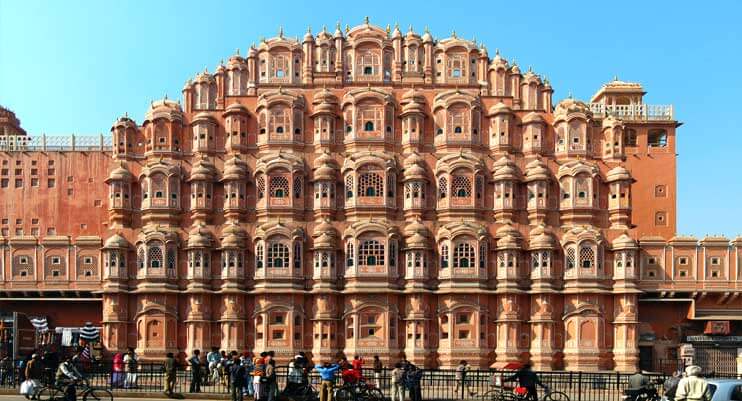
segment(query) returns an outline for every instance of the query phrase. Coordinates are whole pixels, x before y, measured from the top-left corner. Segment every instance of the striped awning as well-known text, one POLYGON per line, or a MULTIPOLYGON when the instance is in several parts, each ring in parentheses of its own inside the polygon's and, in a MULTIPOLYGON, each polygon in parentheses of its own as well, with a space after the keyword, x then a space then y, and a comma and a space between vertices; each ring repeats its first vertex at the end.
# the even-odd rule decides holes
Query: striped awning
POLYGON ((46 332, 49 330, 47 318, 43 316, 35 317, 30 317, 29 315, 29 320, 34 328, 38 331, 44 333, 42 332, 46 332))

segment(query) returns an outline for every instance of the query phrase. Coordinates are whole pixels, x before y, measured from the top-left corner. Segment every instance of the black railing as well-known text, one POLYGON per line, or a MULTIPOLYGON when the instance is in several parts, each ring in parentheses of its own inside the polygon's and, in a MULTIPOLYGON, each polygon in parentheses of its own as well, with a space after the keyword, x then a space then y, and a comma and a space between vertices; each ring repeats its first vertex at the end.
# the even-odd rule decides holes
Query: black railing
MULTIPOLYGON (((469 370, 462 377, 454 370, 423 370, 421 385, 423 399, 444 401, 461 400, 484 401, 490 399, 484 394, 500 389, 503 384, 508 387, 512 387, 513 383, 503 383, 504 379, 513 374, 513 371, 483 370, 469 370)), ((553 391, 563 392, 573 401, 620 401, 624 391, 628 386, 629 374, 614 372, 590 372, 544 371, 537 372, 541 381, 553 391)), ((91 386, 110 388, 116 393, 126 392, 159 393, 163 392, 166 379, 163 366, 156 363, 140 363, 134 372, 127 372, 123 370, 114 370, 111 363, 85 366, 79 368, 88 380, 91 386)), ((213 374, 204 369, 201 375, 200 392, 208 394, 229 394, 229 375, 213 374)), ((384 369, 377 375, 370 369, 364 369, 363 374, 366 381, 378 386, 387 398, 392 397, 391 369, 384 369)), ((193 375, 190 369, 180 366, 177 370, 174 392, 179 393, 188 393, 191 389, 193 375)), ((18 368, 9 370, 0 368, 0 386, 6 388, 18 387, 23 376, 18 368)), ((279 391, 285 387, 288 375, 288 367, 277 367, 277 382, 279 391)), ((662 384, 669 376, 664 373, 647 374, 659 391, 663 391, 662 384)), ((320 380, 317 372, 312 372, 309 377, 311 383, 317 388, 320 380)), ((46 369, 44 381, 49 382, 53 377, 53 369, 46 369)), ((739 377, 735 373, 721 374, 715 371, 715 377, 739 377)))

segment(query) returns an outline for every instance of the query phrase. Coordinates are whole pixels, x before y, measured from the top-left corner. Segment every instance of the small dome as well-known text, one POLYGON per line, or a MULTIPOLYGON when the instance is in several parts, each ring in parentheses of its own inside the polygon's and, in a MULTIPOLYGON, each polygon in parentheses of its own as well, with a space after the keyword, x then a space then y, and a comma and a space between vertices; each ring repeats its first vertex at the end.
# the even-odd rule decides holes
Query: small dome
POLYGON ((129 243, 124 237, 117 233, 105 240, 103 248, 110 249, 124 249, 129 248, 129 243))
POLYGON ((231 114, 249 114, 249 112, 247 108, 238 102, 236 102, 227 106, 224 113, 222 114, 225 116, 231 114))
POLYGON ((506 157, 504 156, 493 164, 493 180, 497 181, 510 180, 519 180, 519 172, 514 162, 506 157))
POLYGON ((313 239, 313 245, 314 249, 335 249, 337 245, 336 237, 324 232, 313 239))
POLYGON ((257 56, 257 51, 253 42, 253 45, 249 48, 248 53, 248 57, 253 57, 257 56))
POLYGON ((313 177, 314 181, 325 180, 329 180, 334 181, 336 178, 339 170, 336 162, 329 153, 326 149, 322 154, 315 159, 314 162, 315 168, 313 177))
POLYGON ((545 123, 545 121, 543 117, 538 113, 534 112, 530 112, 523 117, 522 122, 523 124, 538 123, 545 123))
POLYGON ((195 77, 194 82, 195 83, 205 83, 210 84, 215 82, 213 75, 209 74, 207 70, 204 70, 204 72, 200 73, 195 77))
POLYGON ((405 239, 405 244, 407 249, 429 249, 429 242, 428 238, 424 236, 419 232, 414 232, 413 234, 405 239))
POLYGON ((494 69, 507 69, 508 64, 507 60, 506 60, 500 55, 499 50, 496 50, 495 56, 492 61, 492 65, 494 69))
POLYGON ((617 166, 607 172, 606 177, 606 182, 625 181, 632 180, 631 174, 628 170, 621 166, 617 166))
POLYGON ((200 158, 192 167, 188 181, 212 181, 216 174, 214 165, 205 158, 200 158))
POLYGON ((618 127, 622 127, 624 126, 623 122, 612 115, 610 115, 603 119, 602 125, 602 129, 618 127))
POLYGON ((413 152, 405 158, 404 162, 403 181, 421 180, 428 181, 426 169, 422 166, 424 166, 424 161, 420 155, 415 152, 413 152))
POLYGON ((152 121, 158 118, 164 118, 170 121, 176 121, 174 120, 183 121, 183 112, 179 103, 170 99, 164 98, 164 99, 153 101, 145 115, 145 121, 152 121))
POLYGON ((198 113, 193 117, 192 122, 193 123, 205 121, 210 122, 215 124, 217 122, 216 121, 213 116, 210 113, 203 111, 198 113))
POLYGON ((555 108, 554 114, 561 116, 566 116, 577 113, 586 115, 587 116, 593 116, 589 106, 585 102, 571 98, 567 98, 559 102, 555 108))
POLYGON ((221 239, 221 248, 244 248, 246 235, 245 231, 238 224, 233 221, 231 221, 226 224, 222 230, 221 239))
POLYGON ((111 130, 113 131, 114 129, 121 128, 133 128, 131 129, 137 130, 137 125, 135 121, 130 118, 129 118, 127 114, 126 116, 122 116, 117 119, 112 126, 111 130))
POLYGON ((211 238, 211 234, 204 224, 200 224, 193 227, 189 232, 187 246, 189 248, 210 248, 212 244, 211 238))
POLYGON ((517 64, 513 64, 511 68, 511 73, 514 74, 520 74, 520 69, 518 65, 517 64))
POLYGON ((424 233, 427 237, 428 230, 426 226, 421 222, 419 218, 414 220, 410 223, 405 226, 403 231, 406 236, 410 236, 414 233, 424 233))
POLYGON ((329 90, 325 88, 314 93, 312 102, 314 106, 312 116, 320 114, 328 114, 335 115, 338 103, 339 103, 338 98, 329 90))
POLYGON ((394 29, 391 37, 394 39, 403 37, 402 36, 402 35, 398 25, 395 25, 394 29))
POLYGON ((612 241, 611 245, 614 250, 625 249, 636 249, 637 245, 636 241, 630 237, 625 233, 624 233, 612 241))
POLYGON ((239 49, 237 49, 235 54, 229 57, 227 65, 231 68, 235 68, 246 67, 246 60, 242 57, 241 57, 239 53, 239 49))
POLYGON ((527 164, 525 168, 525 181, 528 182, 535 181, 539 180, 546 181, 550 180, 551 174, 549 170, 545 164, 539 159, 535 159, 527 164))
POLYGON ((426 28, 422 38, 423 43, 431 43, 433 42, 433 38, 427 28, 426 28))
POLYGON ((248 172, 245 163, 240 159, 238 155, 234 155, 234 156, 227 160, 224 165, 224 169, 222 179, 222 181, 231 180, 244 180, 247 176, 248 172))
POLYGON ((107 178, 106 182, 117 181, 131 182, 134 178, 130 171, 126 167, 125 163, 120 163, 119 166, 112 170, 107 178))
POLYGON ((553 235, 547 231, 544 225, 540 225, 530 231, 529 236, 529 249, 556 249, 556 242, 553 235))
POLYGON ((513 113, 511 108, 505 104, 501 102, 498 102, 498 103, 492 106, 489 110, 489 115, 493 115, 492 116, 500 114, 511 114, 513 113))

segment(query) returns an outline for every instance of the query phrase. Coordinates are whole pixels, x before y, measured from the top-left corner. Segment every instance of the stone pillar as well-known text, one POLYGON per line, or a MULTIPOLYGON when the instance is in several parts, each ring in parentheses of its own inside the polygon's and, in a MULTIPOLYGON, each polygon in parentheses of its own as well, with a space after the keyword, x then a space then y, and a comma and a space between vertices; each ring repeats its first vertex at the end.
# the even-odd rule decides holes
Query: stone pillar
POLYGON ((613 350, 615 370, 623 372, 634 372, 639 362, 638 337, 638 319, 636 306, 637 298, 635 294, 620 294, 614 300, 614 345, 613 350))
POLYGON ((530 323, 531 327, 531 344, 530 349, 531 361, 534 370, 551 370, 553 366, 553 355, 555 351, 555 321, 553 317, 553 308, 550 294, 538 294, 533 296, 531 308, 532 311, 530 323))
POLYGON ((512 362, 520 362, 521 355, 522 351, 519 346, 519 339, 521 332, 521 324, 523 323, 520 317, 519 309, 518 296, 514 294, 503 294, 499 296, 497 321, 496 322, 497 328, 496 363, 502 365, 512 362))
POLYGON ((120 293, 105 293, 103 296, 103 312, 101 341, 105 349, 114 352, 125 351, 128 346, 128 324, 129 322, 127 310, 128 298, 126 294, 120 293))
POLYGON ((242 351, 245 347, 245 322, 244 297, 240 294, 225 294, 222 299, 223 301, 221 316, 219 321, 221 340, 220 348, 224 350, 233 350, 242 351))
POLYGON ((198 349, 204 351, 208 350, 211 346, 211 338, 210 307, 207 295, 198 293, 188 295, 186 318, 184 322, 186 326, 187 343, 185 351, 190 355, 194 349, 198 349))

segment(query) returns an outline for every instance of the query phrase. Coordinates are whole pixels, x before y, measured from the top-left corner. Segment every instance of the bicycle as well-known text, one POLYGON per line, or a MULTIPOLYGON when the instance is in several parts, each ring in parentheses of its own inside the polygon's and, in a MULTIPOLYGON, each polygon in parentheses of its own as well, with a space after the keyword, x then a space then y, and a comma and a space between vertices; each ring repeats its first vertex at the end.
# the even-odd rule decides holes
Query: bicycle
MULTIPOLYGON (((82 396, 82 401, 113 401, 113 393, 107 389, 96 387, 91 387, 87 379, 74 381, 71 385, 76 386, 77 392, 76 391, 77 396, 82 396)), ((64 401, 65 397, 65 387, 54 385, 48 386, 44 386, 35 393, 36 400, 41 401, 64 401)))
MULTIPOLYGON (((483 395, 484 400, 493 401, 524 401, 528 399, 527 392, 519 392, 517 387, 512 391, 508 391, 503 387, 499 387, 488 391, 483 395)), ((544 394, 539 401, 571 401, 568 395, 559 391, 551 391, 547 387, 544 394)))
POLYGON ((372 384, 362 380, 356 383, 347 383, 333 390, 333 398, 338 401, 384 401, 385 398, 382 392, 372 384))
POLYGON ((300 385, 291 389, 287 387, 282 391, 281 395, 291 400, 300 401, 315 401, 319 400, 319 393, 310 382, 306 382, 300 384, 300 385))

